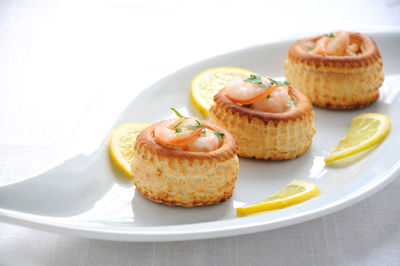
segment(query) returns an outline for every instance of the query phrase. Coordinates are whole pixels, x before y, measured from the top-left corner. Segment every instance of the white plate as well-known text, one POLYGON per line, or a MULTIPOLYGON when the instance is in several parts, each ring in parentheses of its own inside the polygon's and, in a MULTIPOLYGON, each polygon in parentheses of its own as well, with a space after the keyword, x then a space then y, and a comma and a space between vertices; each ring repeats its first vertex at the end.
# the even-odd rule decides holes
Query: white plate
MULTIPOLYGON (((111 130, 120 124, 130 122, 146 122, 151 123, 173 116, 168 107, 174 107, 186 114, 197 115, 189 101, 189 86, 193 77, 204 69, 220 66, 235 66, 249 69, 260 74, 276 77, 283 76, 283 63, 289 47, 295 40, 257 46, 210 59, 185 68, 167 77, 145 90, 133 100, 112 126, 108 126, 94 152, 86 155, 82 148, 80 153, 56 167, 32 178, 0 188, 0 220, 51 231, 92 238, 131 241, 161 241, 184 240, 230 236, 269 230, 313 219, 341 209, 357 202, 382 188, 398 175, 400 166, 400 128, 400 70, 397 65, 400 60, 400 31, 395 32, 372 34, 382 53, 386 77, 379 101, 368 108, 352 111, 337 111, 315 108, 315 119, 317 131, 310 149, 306 154, 294 160, 280 162, 240 159, 240 168, 235 190, 231 199, 221 205, 191 208, 169 207, 149 201, 136 192, 131 181, 126 179, 110 162, 108 154, 108 137, 111 130), (340 168, 325 168, 322 159, 346 132, 354 115, 365 112, 383 113, 391 117, 392 129, 386 139, 369 155, 351 166, 340 168), (235 216, 235 207, 259 201, 283 187, 295 178, 316 183, 322 192, 320 196, 294 206, 249 217, 239 218, 235 216)), ((88 138, 80 139, 80 144, 90 142, 90 136, 95 135, 86 128, 88 138)))

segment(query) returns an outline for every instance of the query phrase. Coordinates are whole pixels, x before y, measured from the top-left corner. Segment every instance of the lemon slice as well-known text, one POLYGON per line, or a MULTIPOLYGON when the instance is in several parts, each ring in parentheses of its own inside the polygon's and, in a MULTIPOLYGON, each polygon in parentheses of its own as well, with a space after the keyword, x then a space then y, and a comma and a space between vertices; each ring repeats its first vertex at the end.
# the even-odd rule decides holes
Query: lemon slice
POLYGON ((277 209, 284 208, 307 200, 311 198, 320 194, 320 190, 318 188, 315 184, 300 180, 295 179, 285 187, 265 200, 255 204, 243 207, 237 208, 237 216, 245 216, 261 212, 277 209))
POLYGON ((218 93, 218 91, 234 80, 242 79, 242 80, 247 78, 254 73, 248 70, 240 68, 230 67, 221 67, 209 69, 197 75, 193 80, 191 86, 191 99, 193 104, 195 108, 203 117, 207 118, 209 115, 209 108, 213 103, 213 99, 214 95, 218 93))
POLYGON ((128 177, 132 177, 130 167, 133 156, 133 147, 135 143, 137 135, 145 128, 149 126, 149 124, 135 123, 128 123, 120 126, 115 129, 111 132, 109 146, 109 150, 111 158, 115 165, 123 171, 128 177))
POLYGON ((390 119, 386 115, 374 113, 364 113, 354 117, 349 130, 346 135, 328 155, 324 160, 326 164, 328 164, 337 160, 357 153, 365 150, 379 143, 386 137, 390 130, 390 119))

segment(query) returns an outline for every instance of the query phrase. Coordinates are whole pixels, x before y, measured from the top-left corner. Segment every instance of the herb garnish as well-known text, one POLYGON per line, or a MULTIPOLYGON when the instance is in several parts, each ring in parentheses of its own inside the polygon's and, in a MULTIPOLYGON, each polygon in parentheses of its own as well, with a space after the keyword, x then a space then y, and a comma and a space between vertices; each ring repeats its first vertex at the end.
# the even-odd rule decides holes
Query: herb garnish
POLYGON ((175 133, 179 133, 183 130, 179 128, 178 128, 180 124, 182 124, 183 121, 178 122, 175 126, 174 125, 175 133))
POLYGON ((263 83, 262 80, 261 76, 251 74, 249 78, 245 79, 244 82, 247 82, 258 85, 263 88, 269 87, 273 85, 277 85, 280 86, 285 85, 289 85, 291 84, 287 81, 282 82, 271 79, 273 78, 268 78, 270 81, 270 83, 263 83))
POLYGON ((276 85, 280 86, 285 85, 290 85, 290 82, 286 81, 282 82, 274 80, 270 78, 268 79, 270 80, 272 85, 276 85))
MULTIPOLYGON (((183 126, 186 128, 194 131, 198 129, 202 129, 200 133, 204 136, 206 136, 206 130, 204 126, 197 120, 195 120, 196 124, 197 125, 189 125, 183 126)), ((178 127, 184 122, 183 120, 179 122, 174 126, 175 133, 178 133, 182 132, 182 129, 178 127)), ((180 118, 188 119, 189 118, 182 115, 174 108, 169 108, 180 118)))
POLYGON ((248 104, 243 104, 242 106, 247 108, 251 108, 252 107, 252 103, 248 104))
POLYGON ((269 94, 265 97, 268 99, 272 96, 269 94))
POLYGON ((203 125, 197 120, 196 121, 196 125, 190 125, 184 126, 188 129, 191 130, 196 130, 201 128, 202 129, 202 133, 205 137, 206 133, 206 131, 203 125))
POLYGON ((175 111, 175 113, 179 118, 183 118, 187 119, 188 118, 182 115, 174 108, 170 108, 174 113, 175 111))
POLYGON ((223 138, 224 137, 224 133, 222 133, 217 131, 213 131, 214 134, 219 138, 223 138))
POLYGON ((331 38, 335 38, 334 34, 332 32, 329 34, 325 34, 326 37, 331 38))

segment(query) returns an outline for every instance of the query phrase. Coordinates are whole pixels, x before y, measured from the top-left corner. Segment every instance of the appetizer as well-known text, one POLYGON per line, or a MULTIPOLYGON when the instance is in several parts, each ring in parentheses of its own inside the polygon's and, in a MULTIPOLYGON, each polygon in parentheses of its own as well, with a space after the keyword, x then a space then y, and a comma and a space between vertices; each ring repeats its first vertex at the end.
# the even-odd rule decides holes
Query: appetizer
POLYGON ((306 94, 314 104, 318 106, 336 109, 353 109, 367 106, 375 102, 379 96, 379 91, 384 79, 384 74, 382 68, 382 59, 379 51, 374 41, 369 36, 359 33, 349 33, 345 31, 338 31, 338 32, 327 34, 301 40, 293 44, 288 52, 288 56, 285 62, 285 75, 287 80, 297 88, 306 94))
POLYGON ((131 170, 136 188, 142 195, 151 200, 169 205, 177 205, 187 207, 192 207, 202 205, 217 204, 231 197, 237 177, 238 168, 237 147, 235 140, 229 132, 211 123, 183 116, 174 109, 179 118, 169 119, 156 123, 145 129, 138 135, 134 149, 135 156, 132 161, 131 170))
POLYGON ((237 80, 231 83, 219 92, 214 98, 214 105, 211 106, 210 113, 210 121, 224 128, 234 136, 238 144, 238 155, 245 157, 253 157, 259 159, 268 159, 275 160, 292 159, 305 153, 309 148, 312 142, 312 138, 315 133, 314 116, 312 105, 308 98, 302 93, 294 88, 287 82, 280 82, 267 77, 261 77, 257 75, 251 75, 248 79, 242 80, 237 80))

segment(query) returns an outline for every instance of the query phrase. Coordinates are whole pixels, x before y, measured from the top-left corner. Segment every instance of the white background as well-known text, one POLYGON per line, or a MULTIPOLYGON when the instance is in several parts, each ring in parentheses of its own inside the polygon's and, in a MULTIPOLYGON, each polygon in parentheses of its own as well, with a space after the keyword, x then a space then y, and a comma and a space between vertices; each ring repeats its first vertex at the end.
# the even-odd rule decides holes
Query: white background
MULTIPOLYGON (((120 102, 120 108, 109 108, 110 116, 117 116, 130 100, 142 90, 164 76, 185 66, 209 57, 257 44, 341 29, 366 31, 387 29, 400 24, 400 1, 253 1, 53 1, 12 1, 0 0, 0 186, 21 179, 39 171, 61 156, 85 112, 97 98, 104 94, 111 95, 110 102, 120 102)), ((264 265, 268 264, 295 265, 320 265, 335 264, 358 265, 400 265, 400 183, 398 179, 370 198, 342 211, 305 223, 264 233, 221 239, 164 243, 122 243, 81 239, 0 223, 0 265, 224 265, 264 265)))

